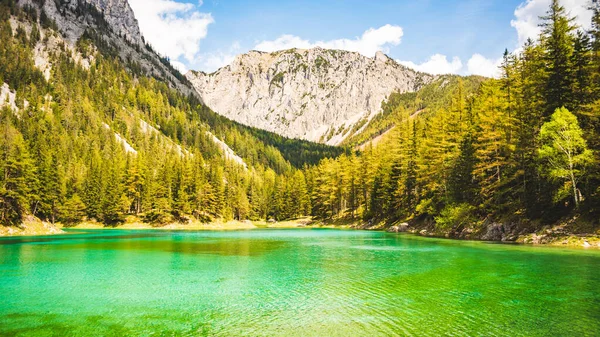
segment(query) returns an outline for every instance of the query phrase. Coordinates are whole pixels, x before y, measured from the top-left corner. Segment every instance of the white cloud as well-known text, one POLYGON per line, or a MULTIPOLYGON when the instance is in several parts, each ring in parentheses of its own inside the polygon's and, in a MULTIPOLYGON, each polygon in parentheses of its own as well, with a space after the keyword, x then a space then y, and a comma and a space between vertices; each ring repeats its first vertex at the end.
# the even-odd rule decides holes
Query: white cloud
MULTIPOLYGON (((454 57, 450 63, 445 55, 436 54, 424 63, 418 64, 408 61, 399 61, 400 63, 417 70, 435 74, 446 74, 479 75, 489 77, 496 77, 500 76, 499 66, 501 65, 502 58, 494 59, 489 59, 480 54, 476 53, 470 58, 465 67, 459 58, 454 57)), ((517 7, 514 12, 515 18, 511 22, 511 26, 515 28, 518 36, 518 42, 517 51, 530 38, 534 40, 538 38, 541 31, 540 25, 541 21, 540 17, 546 15, 552 0, 526 0, 517 7)), ((588 9, 589 5, 589 0, 562 0, 561 3, 565 8, 571 17, 576 17, 575 24, 584 29, 589 29, 591 25, 591 20, 592 12, 588 9)))
POLYGON ((146 40, 161 54, 169 57, 174 65, 181 62, 176 61, 181 57, 183 57, 190 62, 196 58, 200 50, 200 41, 207 36, 208 26, 215 21, 210 13, 202 13, 197 10, 197 6, 187 3, 182 3, 170 0, 128 0, 131 6, 139 23, 140 28, 146 40))
POLYGON ((500 77, 501 73, 499 68, 502 62, 502 58, 496 59, 489 59, 480 54, 474 54, 471 58, 467 63, 466 73, 472 75, 477 75, 489 77, 500 77))
POLYGON ((181 62, 174 60, 170 60, 171 65, 181 73, 184 74, 188 71, 186 65, 181 62))
POLYGON ((501 63, 501 58, 496 60, 487 58, 480 54, 474 54, 469 60, 465 66, 459 57, 453 57, 451 62, 446 55, 439 54, 435 54, 426 61, 420 64, 409 61, 398 61, 399 63, 416 70, 437 75, 448 74, 477 75, 489 77, 497 77, 500 75, 499 66, 501 63))
POLYGON ((294 48, 307 49, 318 47, 351 51, 358 52, 366 56, 370 57, 374 56, 377 51, 381 50, 385 52, 389 51, 389 46, 395 46, 400 44, 403 33, 403 29, 398 26, 388 24, 376 29, 371 28, 364 32, 361 37, 353 39, 339 39, 327 41, 320 41, 312 42, 293 35, 283 35, 274 40, 268 41, 262 41, 257 44, 254 49, 262 51, 269 52, 294 48))
POLYGON ((429 58, 426 62, 420 64, 416 64, 411 61, 398 61, 399 63, 415 70, 432 74, 436 75, 445 74, 456 74, 460 72, 463 67, 463 65, 459 57, 453 57, 452 61, 448 61, 447 56, 440 54, 435 54, 429 58))
MULTIPOLYGON (((511 26, 517 30, 518 38, 518 47, 522 46, 529 38, 536 40, 539 36, 541 29, 538 25, 541 23, 540 16, 544 16, 551 4, 551 0, 527 0, 518 6, 514 13, 515 17, 511 22, 511 26)), ((576 17, 576 24, 585 29, 589 29, 591 24, 591 19, 592 13, 588 9, 589 1, 585 0, 562 0, 561 3, 569 13, 570 16, 576 17)))
POLYGON ((204 71, 211 72, 216 70, 222 67, 232 63, 238 53, 240 52, 241 48, 240 43, 236 41, 229 48, 227 52, 220 51, 206 54, 202 55, 199 59, 200 68, 204 71))
POLYGON ((280 50, 290 49, 292 48, 309 49, 315 46, 308 41, 309 40, 304 40, 299 37, 291 35, 285 34, 274 40, 268 41, 262 41, 258 43, 255 47, 256 50, 268 52, 272 52, 280 50))
POLYGON ((216 70, 224 66, 231 64, 235 58, 236 54, 219 52, 215 53, 211 53, 206 55, 201 58, 202 69, 207 72, 211 72, 216 70))

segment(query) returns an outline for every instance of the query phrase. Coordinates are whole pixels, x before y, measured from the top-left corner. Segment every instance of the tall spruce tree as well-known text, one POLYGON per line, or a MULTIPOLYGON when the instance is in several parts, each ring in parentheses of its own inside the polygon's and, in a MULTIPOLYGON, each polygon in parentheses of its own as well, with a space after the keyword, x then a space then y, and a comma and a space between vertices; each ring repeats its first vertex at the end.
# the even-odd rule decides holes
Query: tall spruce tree
POLYGON ((568 17, 568 13, 558 0, 552 0, 550 8, 546 15, 542 17, 542 42, 545 53, 545 60, 548 71, 548 76, 545 87, 546 109, 546 116, 548 116, 557 108, 563 107, 571 108, 574 102, 573 91, 574 72, 573 63, 573 55, 574 49, 573 42, 574 38, 573 33, 577 27, 573 24, 574 18, 568 17))

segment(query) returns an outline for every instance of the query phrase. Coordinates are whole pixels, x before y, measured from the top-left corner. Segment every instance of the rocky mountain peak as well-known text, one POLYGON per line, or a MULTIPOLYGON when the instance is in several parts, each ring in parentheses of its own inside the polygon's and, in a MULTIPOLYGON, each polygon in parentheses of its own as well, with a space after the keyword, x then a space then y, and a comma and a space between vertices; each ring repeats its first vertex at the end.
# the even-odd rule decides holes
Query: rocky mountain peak
POLYGON ((232 63, 211 74, 200 72, 190 72, 186 75, 206 104, 218 113, 244 124, 274 132, 286 136, 336 145, 359 130, 381 110, 381 104, 393 91, 406 92, 416 91, 433 79, 431 75, 416 72, 397 63, 379 51, 372 59, 355 52, 317 48, 310 49, 291 49, 270 53, 253 51, 237 56, 232 63))
MULTIPOLYGON (((100 12, 104 14, 105 19, 111 26, 114 31, 120 34, 132 43, 143 45, 143 42, 137 19, 135 17, 134 13, 127 0, 84 0, 88 3, 97 8, 100 12)), ((78 0, 71 0, 76 2, 78 0)))
POLYGON ((375 61, 382 62, 388 62, 386 61, 391 60, 388 56, 381 51, 377 51, 375 55, 375 61))
POLYGON ((146 47, 133 11, 127 0, 18 0, 17 5, 22 6, 31 6, 40 12, 44 12, 56 25, 56 34, 52 34, 49 38, 39 42, 35 50, 36 65, 49 79, 53 62, 50 56, 64 48, 60 46, 65 45, 74 61, 87 68, 92 60, 87 58, 77 50, 77 43, 87 30, 94 32, 94 43, 98 43, 98 39, 102 40, 101 45, 106 46, 128 65, 134 59, 136 71, 146 76, 150 76, 165 81, 185 94, 196 94, 186 78, 178 72, 161 56, 146 47))

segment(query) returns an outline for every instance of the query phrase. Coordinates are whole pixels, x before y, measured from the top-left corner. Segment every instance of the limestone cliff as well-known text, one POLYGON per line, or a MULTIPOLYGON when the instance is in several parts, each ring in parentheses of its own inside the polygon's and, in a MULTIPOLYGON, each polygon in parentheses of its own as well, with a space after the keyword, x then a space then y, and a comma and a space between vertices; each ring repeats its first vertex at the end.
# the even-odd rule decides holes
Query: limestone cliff
POLYGON ((382 102, 394 91, 414 92, 432 80, 433 76, 412 70, 401 65, 379 51, 373 59, 354 52, 315 48, 308 50, 294 49, 271 53, 253 51, 239 56, 229 65, 211 74, 200 72, 188 72, 187 77, 192 83, 204 102, 215 112, 244 124, 274 132, 289 137, 298 138, 335 145, 362 128, 374 116, 380 112, 382 102))

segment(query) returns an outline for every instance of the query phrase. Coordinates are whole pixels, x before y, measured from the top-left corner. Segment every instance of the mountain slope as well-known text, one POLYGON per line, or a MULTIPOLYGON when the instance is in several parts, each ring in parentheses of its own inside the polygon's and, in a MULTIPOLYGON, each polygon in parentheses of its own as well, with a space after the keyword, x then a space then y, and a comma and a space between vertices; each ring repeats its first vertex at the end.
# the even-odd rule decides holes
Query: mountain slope
POLYGON ((432 114, 439 112, 443 108, 452 106, 452 96, 456 91, 460 90, 464 96, 471 97, 476 92, 485 78, 477 76, 462 77, 457 75, 444 75, 438 77, 434 80, 416 92, 407 93, 393 92, 382 105, 382 109, 381 113, 377 115, 359 132, 345 139, 343 145, 365 149, 370 143, 374 146, 385 137, 390 134, 397 125, 405 121, 403 120, 407 115, 411 121, 417 118, 430 118, 432 114))
MULTIPOLYGON (((134 51, 147 62, 161 58, 149 48, 139 54, 136 46, 124 38, 125 33, 115 33, 105 16, 94 6, 84 2, 56 7, 53 1, 20 2, 0 2, 0 86, 0 115, 4 136, 0 138, 0 225, 19 225, 32 216, 50 222, 76 223, 85 219, 115 225, 130 218, 155 224, 223 219, 280 219, 309 214, 306 188, 299 194, 296 187, 305 185, 304 175, 297 168, 308 163, 301 158, 317 162, 324 157, 337 156, 343 149, 283 138, 265 131, 249 128, 216 114, 175 83, 146 72, 135 59, 123 58, 123 52, 134 51), (295 159, 293 165, 286 157, 295 159)), ((166 66, 161 71, 178 81, 166 66)))
MULTIPOLYGON (((36 53, 37 63, 48 65, 48 55, 57 51, 63 44, 75 54, 82 51, 77 49, 77 42, 84 36, 92 41, 95 47, 101 50, 104 55, 118 56, 128 69, 138 75, 151 76, 163 81, 187 95, 194 93, 189 83, 185 77, 172 67, 168 60, 155 52, 150 45, 145 43, 133 11, 126 0, 18 0, 15 4, 26 9, 40 7, 35 13, 39 12, 41 25, 47 28, 51 27, 59 34, 49 36, 55 40, 46 41, 40 45, 36 53)), ((14 0, 8 1, 13 4, 14 0)))
POLYGON ((204 102, 216 112, 244 124, 270 131, 285 136, 336 145, 356 132, 381 110, 381 103, 393 92, 414 92, 434 79, 431 75, 416 72, 400 65, 379 51, 373 59, 353 52, 315 48, 308 50, 294 49, 271 53, 254 51, 238 56, 231 64, 211 74, 190 71, 185 75, 192 83, 204 102))

